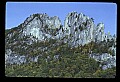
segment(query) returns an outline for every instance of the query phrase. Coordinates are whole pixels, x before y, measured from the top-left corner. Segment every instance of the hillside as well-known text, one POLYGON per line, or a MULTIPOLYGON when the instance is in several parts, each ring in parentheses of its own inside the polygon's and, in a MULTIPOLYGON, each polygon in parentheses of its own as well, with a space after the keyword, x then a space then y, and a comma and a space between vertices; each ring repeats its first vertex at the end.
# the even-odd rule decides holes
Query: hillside
POLYGON ((53 17, 49 17, 46 13, 40 14, 34 14, 27 17, 25 21, 21 24, 11 29, 7 29, 5 32, 5 74, 6 76, 15 77, 13 76, 20 77, 61 77, 66 78, 70 77, 77 78, 115 78, 116 74, 116 38, 117 38, 114 34, 114 36, 110 35, 110 33, 104 33, 104 28, 105 28, 103 23, 100 23, 96 25, 94 23, 94 19, 87 16, 82 13, 72 12, 66 16, 64 23, 64 25, 62 25, 60 20, 59 17, 55 16, 53 17))

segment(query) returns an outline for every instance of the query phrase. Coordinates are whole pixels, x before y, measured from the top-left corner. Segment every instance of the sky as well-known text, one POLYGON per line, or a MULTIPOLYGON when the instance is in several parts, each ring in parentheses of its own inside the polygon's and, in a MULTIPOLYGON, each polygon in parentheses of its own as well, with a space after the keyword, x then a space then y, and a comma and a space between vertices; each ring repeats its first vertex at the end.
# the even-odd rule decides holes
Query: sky
POLYGON ((115 3, 108 3, 102 2, 104 3, 96 2, 7 2, 6 5, 6 15, 5 20, 6 18, 5 23, 6 29, 9 29, 17 26, 24 22, 26 18, 33 14, 38 13, 47 13, 50 17, 54 16, 58 16, 60 19, 62 23, 63 26, 64 24, 64 22, 65 18, 69 12, 76 11, 78 13, 82 13, 92 18, 94 18, 94 21, 95 25, 96 25, 101 22, 103 22, 105 25, 105 33, 108 33, 108 31, 112 34, 110 35, 116 34, 117 26, 117 4, 115 3))

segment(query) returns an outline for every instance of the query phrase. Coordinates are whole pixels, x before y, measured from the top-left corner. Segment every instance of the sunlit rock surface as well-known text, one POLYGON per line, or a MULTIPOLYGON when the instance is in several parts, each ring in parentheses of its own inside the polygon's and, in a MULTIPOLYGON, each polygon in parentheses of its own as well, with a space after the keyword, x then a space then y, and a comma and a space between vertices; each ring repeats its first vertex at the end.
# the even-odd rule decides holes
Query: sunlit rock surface
MULTIPOLYGON (((29 54, 19 54, 14 51, 10 50, 16 47, 22 47, 25 51, 27 48, 27 46, 29 46, 33 44, 35 42, 48 41, 51 39, 57 40, 57 41, 66 43, 71 47, 76 47, 81 45, 83 46, 93 41, 93 42, 98 43, 102 41, 109 42, 107 41, 112 41, 115 43, 108 49, 114 51, 114 54, 111 55, 107 53, 101 53, 103 54, 96 53, 92 53, 90 54, 90 58, 92 58, 96 60, 97 61, 102 62, 101 68, 104 69, 110 68, 114 66, 116 66, 116 38, 115 34, 113 37, 110 33, 111 32, 105 33, 104 31, 105 27, 104 23, 99 23, 96 25, 95 26, 94 19, 82 13, 78 13, 74 11, 69 13, 68 13, 64 21, 64 25, 62 25, 61 21, 58 16, 50 17, 45 13, 41 14, 39 14, 39 13, 31 15, 28 17, 27 17, 25 21, 16 28, 13 28, 13 31, 10 32, 6 35, 5 40, 6 44, 8 45, 5 52, 5 65, 8 64, 18 64, 32 62, 37 62, 39 58, 39 55, 34 57, 31 57, 27 58, 27 55, 29 54), (23 46, 20 45, 12 47, 14 45, 19 44, 26 44, 23 46)), ((59 59, 59 55, 56 55, 55 54, 54 59, 59 59)), ((50 58, 51 57, 47 56, 46 60, 47 62, 50 58)), ((44 51, 44 48, 41 48, 39 49, 44 51)), ((50 48, 45 49, 46 50, 50 48)))

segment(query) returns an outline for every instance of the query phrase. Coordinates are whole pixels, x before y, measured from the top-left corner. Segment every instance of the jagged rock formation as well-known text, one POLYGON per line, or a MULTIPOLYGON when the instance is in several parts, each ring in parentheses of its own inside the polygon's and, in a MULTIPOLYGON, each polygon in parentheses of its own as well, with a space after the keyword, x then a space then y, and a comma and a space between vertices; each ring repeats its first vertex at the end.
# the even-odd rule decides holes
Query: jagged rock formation
POLYGON ((63 27, 65 31, 64 30, 64 35, 67 36, 68 36, 68 41, 70 42, 69 44, 73 46, 84 45, 90 43, 91 41, 96 42, 104 41, 104 39, 107 43, 108 38, 110 41, 113 37, 109 34, 111 33, 106 34, 105 32, 104 34, 104 28, 105 28, 103 23, 101 23, 97 24, 97 27, 94 23, 94 22, 93 18, 89 18, 89 17, 81 13, 79 14, 76 13, 78 12, 72 12, 68 14, 65 20, 65 22, 64 27, 63 27))
MULTIPOLYGON (((39 42, 44 41, 44 42, 48 40, 53 39, 66 43, 71 47, 76 47, 80 45, 82 45, 82 46, 89 43, 93 41, 93 42, 98 43, 102 41, 106 41, 107 42, 108 40, 111 41, 113 40, 115 44, 111 46, 110 50, 114 50, 115 54, 115 58, 116 56, 116 36, 112 37, 109 32, 108 34, 104 33, 104 24, 102 23, 97 24, 97 27, 94 23, 94 19, 87 16, 81 13, 78 14, 77 12, 70 12, 66 17, 64 23, 64 25, 62 25, 60 20, 59 17, 55 16, 53 17, 49 17, 46 13, 44 14, 34 14, 29 17, 21 24, 17 27, 12 29, 7 33, 5 38, 6 46, 5 63, 9 63, 11 64, 15 63, 18 64, 27 62, 26 57, 28 57, 24 54, 18 54, 20 53, 12 54, 16 52, 14 52, 14 48, 18 47, 24 49, 22 50, 26 50, 28 45, 29 46, 31 45, 35 42, 39 42), (19 43, 22 45, 15 46, 13 46, 18 44, 19 43), (14 57, 12 56, 13 54, 14 56, 14 57), (21 55, 23 56, 18 56, 21 55), (12 50, 9 50, 10 49, 12 50)), ((90 55, 91 58, 93 58, 98 61, 105 60, 107 59, 105 58, 110 56, 110 58, 107 60, 112 61, 112 57, 109 55, 109 56, 105 56, 109 54, 103 54, 98 56, 97 55, 93 53, 95 55, 90 55), (99 58, 101 59, 98 59, 99 58)), ((33 58, 29 57, 30 60, 28 61, 32 61, 37 62, 37 60, 40 54, 38 56, 34 57, 33 58)), ((105 65, 107 66, 106 68, 104 64, 103 70, 104 69, 111 67, 106 65, 110 64, 109 63, 109 62, 105 65)), ((56 60, 59 56, 55 56, 56 60)), ((116 57, 114 61, 115 64, 116 61, 116 57)), ((112 64, 113 66, 117 66, 114 64, 112 64)), ((48 49, 47 47, 46 50, 48 49)))
POLYGON ((60 35, 59 34, 58 30, 61 30, 61 22, 57 16, 51 17, 50 17, 46 14, 35 14, 31 15, 31 16, 27 18, 23 24, 23 29, 24 27, 22 34, 26 36, 27 35, 31 35, 37 38, 42 41, 42 40, 46 40, 47 38, 51 38, 56 39, 60 37, 61 36, 56 36, 56 34, 60 35))
POLYGON ((66 35, 69 35, 69 40, 70 38, 69 44, 72 44, 72 46, 76 46, 81 44, 82 45, 86 44, 92 41, 93 39, 94 24, 92 19, 87 16, 86 16, 83 14, 82 13, 78 14, 76 13, 78 12, 71 12, 73 13, 69 13, 66 18, 65 21, 65 26, 64 24, 65 29, 64 27, 66 35))

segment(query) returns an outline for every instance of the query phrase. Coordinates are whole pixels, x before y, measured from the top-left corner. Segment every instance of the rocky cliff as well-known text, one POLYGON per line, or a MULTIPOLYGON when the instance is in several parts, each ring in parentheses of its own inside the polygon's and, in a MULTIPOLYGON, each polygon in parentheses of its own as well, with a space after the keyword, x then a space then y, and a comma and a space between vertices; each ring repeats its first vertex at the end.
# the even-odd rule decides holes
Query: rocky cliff
MULTIPOLYGON (((105 27, 103 23, 100 23, 96 25, 94 23, 94 19, 87 16, 82 13, 72 12, 66 16, 64 23, 64 25, 62 25, 60 20, 59 17, 55 16, 53 17, 49 17, 46 13, 40 14, 34 14, 29 16, 24 22, 17 27, 7 30, 6 31, 5 40, 6 46, 5 44, 6 49, 5 58, 5 63, 8 64, 8 63, 13 64, 15 63, 16 64, 24 63, 32 61, 37 62, 38 57, 42 54, 39 51, 39 54, 32 58, 27 55, 31 54, 25 51, 27 50, 31 51, 31 52, 39 50, 43 50, 45 52, 44 50, 50 51, 48 46, 35 48, 35 46, 33 50, 33 51, 30 49, 31 45, 32 45, 36 42, 41 42, 45 43, 46 41, 57 40, 57 42, 52 45, 50 43, 51 47, 52 47, 56 45, 60 45, 59 42, 66 43, 67 43, 69 47, 74 48, 74 47, 83 46, 88 44, 92 42, 98 43, 103 42, 113 41, 112 45, 109 47, 107 48, 113 50, 115 55, 114 56, 115 59, 113 64, 109 63, 110 64, 114 66, 117 66, 115 65, 116 61, 116 36, 111 36, 110 33, 104 33, 104 29, 105 27), (20 51, 22 51, 25 53, 20 53, 20 51), (15 51, 18 50, 17 52, 15 51), (19 51, 18 49, 19 47, 19 51), (28 57, 28 61, 27 59, 28 57)), ((99 57, 95 55, 99 53, 91 53, 90 57, 96 59, 94 60, 99 60, 98 58, 99 57)), ((100 60, 104 60, 106 61, 106 57, 108 57, 109 56, 104 55, 104 52, 103 54, 99 56, 100 60)), ((103 70, 104 69, 106 69, 104 64, 103 70)), ((110 59, 109 61, 114 61, 110 59)), ((110 66, 106 66, 109 68, 110 68, 110 66)), ((112 58, 111 55, 110 58, 112 58)), ((108 65, 107 63, 106 65, 108 65)))

